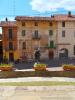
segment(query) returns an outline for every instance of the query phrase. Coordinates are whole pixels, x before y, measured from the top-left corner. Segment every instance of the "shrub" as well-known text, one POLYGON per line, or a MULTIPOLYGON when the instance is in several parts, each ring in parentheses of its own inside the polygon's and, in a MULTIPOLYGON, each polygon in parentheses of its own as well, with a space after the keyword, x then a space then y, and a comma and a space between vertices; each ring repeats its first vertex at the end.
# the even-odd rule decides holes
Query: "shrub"
POLYGON ((75 66, 71 64, 64 64, 63 67, 64 70, 75 70, 75 66))
POLYGON ((46 66, 47 68, 46 64, 36 63, 34 65, 34 69, 37 70, 42 70, 40 71, 45 70, 46 70, 46 66))
POLYGON ((4 63, 0 64, 0 70, 5 71, 12 70, 13 64, 11 63, 7 64, 4 63))

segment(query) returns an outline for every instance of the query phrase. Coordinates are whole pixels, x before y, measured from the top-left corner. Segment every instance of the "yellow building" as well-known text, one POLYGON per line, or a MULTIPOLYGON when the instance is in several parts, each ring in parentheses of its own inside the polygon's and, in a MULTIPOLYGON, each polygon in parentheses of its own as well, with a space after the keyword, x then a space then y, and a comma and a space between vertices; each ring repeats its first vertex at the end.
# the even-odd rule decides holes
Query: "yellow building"
POLYGON ((20 57, 25 56, 30 59, 34 59, 34 54, 37 48, 39 48, 41 52, 41 59, 46 58, 54 58, 56 55, 56 22, 54 20, 53 15, 52 18, 48 17, 30 17, 22 16, 18 16, 14 19, 16 19, 16 23, 18 27, 18 34, 17 32, 18 36, 17 34, 18 42, 18 46, 20 57))
POLYGON ((5 20, 7 21, 3 21, 0 23, 0 27, 2 27, 2 39, 3 43, 2 41, 3 49, 3 59, 8 59, 8 61, 14 61, 18 59, 19 58, 17 46, 17 29, 16 22, 12 21, 11 21, 5 20))

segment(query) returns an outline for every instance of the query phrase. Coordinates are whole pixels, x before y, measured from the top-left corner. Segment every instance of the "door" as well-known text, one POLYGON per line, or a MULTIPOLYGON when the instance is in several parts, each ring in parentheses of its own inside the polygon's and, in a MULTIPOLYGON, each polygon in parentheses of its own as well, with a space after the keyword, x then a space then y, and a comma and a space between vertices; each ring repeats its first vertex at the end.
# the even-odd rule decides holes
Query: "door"
POLYGON ((9 53, 9 61, 13 62, 14 60, 14 54, 13 53, 9 53))
POLYGON ((49 59, 53 59, 54 57, 54 52, 53 51, 49 51, 49 59))

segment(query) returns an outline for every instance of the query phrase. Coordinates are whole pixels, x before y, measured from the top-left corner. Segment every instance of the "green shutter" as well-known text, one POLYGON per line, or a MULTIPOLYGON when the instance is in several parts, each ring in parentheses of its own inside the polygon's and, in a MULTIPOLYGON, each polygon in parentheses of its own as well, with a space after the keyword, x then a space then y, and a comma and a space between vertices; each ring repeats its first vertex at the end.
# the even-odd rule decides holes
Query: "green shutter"
POLYGON ((50 41, 50 48, 53 48, 54 46, 54 41, 50 41))

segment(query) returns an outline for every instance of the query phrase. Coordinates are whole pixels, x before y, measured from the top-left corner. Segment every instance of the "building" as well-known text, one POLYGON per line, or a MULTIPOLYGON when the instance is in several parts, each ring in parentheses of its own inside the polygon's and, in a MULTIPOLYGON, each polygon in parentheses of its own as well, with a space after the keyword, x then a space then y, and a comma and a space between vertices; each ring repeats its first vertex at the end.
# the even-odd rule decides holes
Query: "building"
POLYGON ((3 36, 2 34, 3 48, 3 59, 8 59, 9 61, 13 61, 18 59, 19 58, 18 55, 17 42, 17 29, 16 22, 12 21, 8 21, 6 18, 6 21, 3 21, 0 23, 0 27, 2 27, 2 32, 3 36))
POLYGON ((30 59, 34 59, 34 55, 36 50, 39 48, 39 49, 41 53, 41 59, 47 58, 52 59, 58 57, 75 57, 75 15, 72 15, 71 12, 67 12, 69 13, 65 15, 61 14, 55 15, 51 15, 51 17, 38 17, 16 16, 15 21, 16 22, 9 21, 7 20, 3 22, 2 21, 0 25, 2 28, 3 32, 3 57, 5 57, 5 56, 10 60, 16 60, 21 58, 30 59))
POLYGON ((54 18, 46 17, 30 17, 22 16, 18 16, 14 19, 16 19, 16 23, 18 27, 18 34, 17 32, 18 36, 17 34, 18 42, 18 46, 20 57, 23 56, 21 57, 25 56, 29 59, 34 59, 34 54, 37 48, 39 48, 41 53, 41 59, 46 58, 54 58, 55 56, 56 50, 55 46, 56 48, 56 21, 55 23, 54 18))
POLYGON ((3 46, 2 43, 3 45, 2 40, 2 34, 0 32, 0 63, 3 59, 3 46))
POLYGON ((56 28, 57 32, 57 44, 56 42, 57 48, 56 47, 57 53, 57 57, 75 57, 75 15, 72 15, 71 12, 70 13, 69 11, 67 15, 57 15, 55 16, 55 20, 57 23, 57 30, 56 28))

